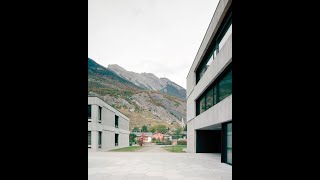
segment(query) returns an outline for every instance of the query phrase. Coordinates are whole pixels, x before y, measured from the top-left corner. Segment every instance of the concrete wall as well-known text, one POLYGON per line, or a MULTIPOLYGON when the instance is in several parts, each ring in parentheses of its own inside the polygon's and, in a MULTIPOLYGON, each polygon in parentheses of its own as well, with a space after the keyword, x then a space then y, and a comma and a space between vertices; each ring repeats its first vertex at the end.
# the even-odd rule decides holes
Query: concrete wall
POLYGON ((225 40, 221 49, 210 65, 197 84, 196 83, 196 70, 199 65, 218 29, 226 13, 232 2, 232 0, 220 0, 201 45, 193 63, 188 74, 187 79, 187 140, 187 151, 192 153, 196 152, 196 140, 197 134, 196 130, 202 129, 211 130, 218 128, 221 123, 233 120, 232 119, 232 95, 224 99, 209 109, 202 113, 196 116, 196 100, 216 79, 225 69, 232 61, 232 31, 230 30, 227 34, 231 36, 226 36, 225 40))
POLYGON ((232 2, 232 0, 220 0, 213 17, 210 23, 204 38, 198 51, 194 61, 189 71, 187 78, 187 98, 191 93, 196 83, 195 72, 201 61, 210 44, 218 29, 226 13, 232 2))
POLYGON ((118 111, 97 97, 88 97, 88 104, 92 106, 91 115, 92 119, 88 119, 88 131, 91 131, 91 149, 94 151, 98 150, 98 131, 102 132, 102 139, 101 145, 102 143, 101 149, 106 150, 125 147, 129 146, 129 118, 128 118, 118 111), (102 107, 102 114, 101 123, 99 123, 98 116, 98 106, 102 107), (118 128, 115 127, 115 115, 119 116, 118 124, 119 124, 118 128), (115 146, 115 134, 119 134, 118 145, 119 146, 115 146))
MULTIPOLYGON (((187 100, 187 121, 189 121, 196 116, 196 103, 195 101, 206 89, 224 70, 232 61, 232 33, 221 50, 217 55, 214 60, 208 68, 196 86, 193 87, 193 91, 192 92, 189 96, 187 100)), ((194 80, 196 75, 194 73, 194 80)))

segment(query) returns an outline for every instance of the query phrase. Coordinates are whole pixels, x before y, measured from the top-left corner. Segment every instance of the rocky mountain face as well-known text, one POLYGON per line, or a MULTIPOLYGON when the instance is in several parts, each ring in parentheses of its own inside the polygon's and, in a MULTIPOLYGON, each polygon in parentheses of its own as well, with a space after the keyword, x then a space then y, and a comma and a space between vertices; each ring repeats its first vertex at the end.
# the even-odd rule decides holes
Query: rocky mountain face
POLYGON ((131 130, 135 127, 141 127, 144 125, 164 124, 170 128, 175 128, 183 125, 186 118, 186 102, 182 97, 186 95, 186 94, 182 92, 186 90, 168 79, 164 78, 159 78, 150 73, 137 73, 128 71, 117 65, 110 65, 106 68, 96 63, 96 62, 89 58, 88 61, 88 94, 99 96, 109 104, 130 118, 129 130, 131 130))
POLYGON ((108 65, 108 69, 112 70, 114 72, 119 76, 146 90, 150 90, 159 91, 172 96, 175 96, 183 100, 187 99, 186 98, 186 90, 182 87, 173 82, 166 78, 159 78, 153 74, 151 73, 137 73, 125 70, 125 69, 115 64, 111 64, 113 65, 108 65))

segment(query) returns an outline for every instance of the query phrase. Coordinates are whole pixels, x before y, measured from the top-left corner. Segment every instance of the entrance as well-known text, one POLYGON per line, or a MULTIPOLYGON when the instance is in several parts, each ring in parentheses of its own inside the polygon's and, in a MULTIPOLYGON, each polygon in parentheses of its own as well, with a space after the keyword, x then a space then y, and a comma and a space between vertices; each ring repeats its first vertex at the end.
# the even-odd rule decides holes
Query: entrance
POLYGON ((197 130, 196 133, 196 153, 221 153, 221 130, 197 130))

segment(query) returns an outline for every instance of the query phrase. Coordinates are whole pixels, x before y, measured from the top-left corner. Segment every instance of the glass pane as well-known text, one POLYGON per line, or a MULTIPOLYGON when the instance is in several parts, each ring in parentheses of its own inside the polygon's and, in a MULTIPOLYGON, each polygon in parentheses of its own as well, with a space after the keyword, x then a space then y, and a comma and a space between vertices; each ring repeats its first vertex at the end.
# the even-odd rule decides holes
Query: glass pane
POLYGON ((99 132, 99 133, 98 137, 99 135, 98 140, 98 145, 101 145, 101 138, 102 132, 99 132))
POLYGON ((228 135, 227 138, 227 148, 232 148, 232 135, 228 135))
POLYGON ((205 107, 205 97, 202 97, 200 101, 200 113, 204 112, 206 110, 205 107))
POLYGON ((88 118, 91 119, 91 105, 88 105, 88 118))
POLYGON ((224 76, 225 77, 218 82, 218 87, 219 93, 218 102, 219 102, 227 97, 232 94, 232 70, 231 70, 224 76))
POLYGON ((213 106, 213 89, 212 88, 207 92, 206 97, 206 109, 208 109, 213 106))
POLYGON ((231 24, 226 33, 222 39, 219 44, 219 48, 221 51, 221 49, 225 43, 228 39, 229 37, 232 33, 232 24, 231 24))
POLYGON ((88 131, 88 145, 91 145, 91 131, 88 131))
POLYGON ((218 101, 217 87, 218 86, 214 86, 213 89, 213 105, 217 104, 218 103, 217 99, 218 101))
POLYGON ((228 149, 227 152, 227 163, 232 164, 232 149, 228 149))

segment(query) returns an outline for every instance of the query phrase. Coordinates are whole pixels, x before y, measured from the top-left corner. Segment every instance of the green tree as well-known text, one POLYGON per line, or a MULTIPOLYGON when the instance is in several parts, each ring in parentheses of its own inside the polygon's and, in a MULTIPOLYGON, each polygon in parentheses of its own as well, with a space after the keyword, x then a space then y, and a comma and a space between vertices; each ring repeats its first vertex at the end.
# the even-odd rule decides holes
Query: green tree
POLYGON ((150 132, 155 133, 156 130, 155 127, 150 127, 149 130, 150 132))
POLYGON ((164 134, 168 132, 168 130, 166 126, 161 124, 157 124, 159 125, 155 125, 155 127, 156 131, 161 133, 164 134))
POLYGON ((133 132, 140 132, 139 128, 138 127, 134 127, 132 131, 133 132))
POLYGON ((129 143, 135 142, 135 138, 137 137, 136 134, 132 133, 130 133, 129 138, 129 143))
POLYGON ((141 129, 141 132, 149 132, 148 129, 149 128, 145 125, 143 125, 141 129))

